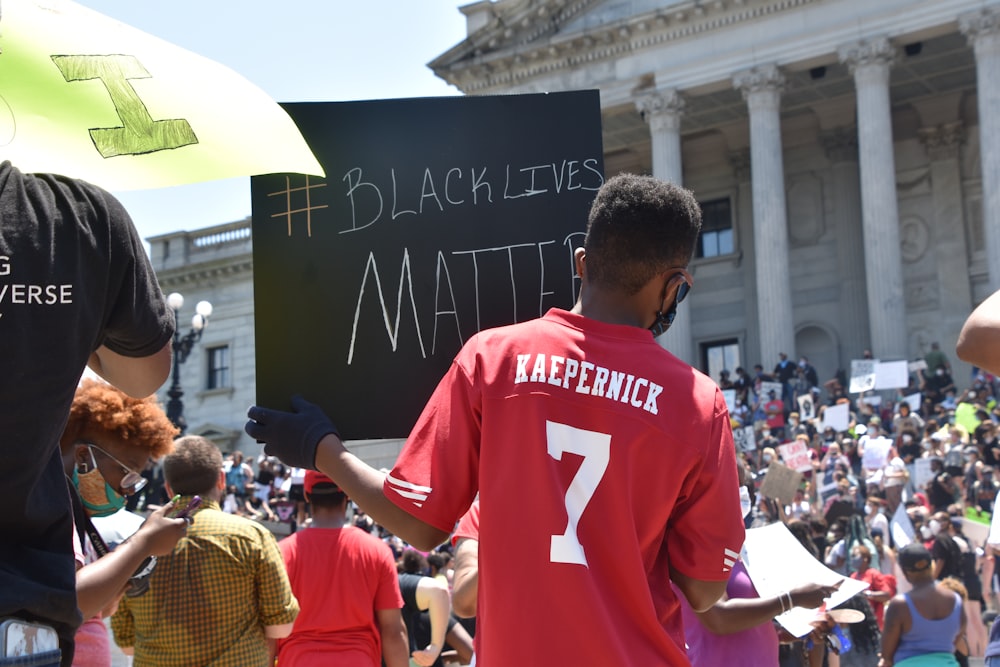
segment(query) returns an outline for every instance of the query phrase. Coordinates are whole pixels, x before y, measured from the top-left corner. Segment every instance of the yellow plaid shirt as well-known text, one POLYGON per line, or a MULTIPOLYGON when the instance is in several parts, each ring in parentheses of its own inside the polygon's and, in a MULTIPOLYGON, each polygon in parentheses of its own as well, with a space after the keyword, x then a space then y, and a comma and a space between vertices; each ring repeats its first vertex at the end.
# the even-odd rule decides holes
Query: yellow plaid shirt
MULTIPOLYGON (((253 667, 267 665, 268 649, 263 627, 293 623, 299 611, 298 603, 292 593, 281 555, 274 537, 266 528, 252 521, 222 512, 215 501, 206 501, 193 515, 192 525, 170 554, 159 558, 152 575, 148 592, 137 598, 123 597, 111 621, 116 643, 122 647, 135 647, 134 667, 253 667)), ((182 498, 178 506, 183 507, 190 498, 182 498)))

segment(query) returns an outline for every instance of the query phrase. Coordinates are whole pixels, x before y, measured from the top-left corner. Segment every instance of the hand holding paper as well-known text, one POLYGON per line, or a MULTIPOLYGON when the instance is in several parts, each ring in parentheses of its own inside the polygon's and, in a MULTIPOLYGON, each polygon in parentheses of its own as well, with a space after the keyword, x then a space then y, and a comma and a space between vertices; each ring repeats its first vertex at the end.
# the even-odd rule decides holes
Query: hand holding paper
MULTIPOLYGON (((825 602, 827 609, 833 609, 870 586, 865 582, 846 578, 825 566, 810 554, 787 528, 783 523, 775 523, 764 527, 747 530, 742 556, 747 570, 760 597, 774 597, 785 591, 811 585, 818 585, 836 589, 825 602)), ((803 637, 814 630, 812 623, 816 618, 816 610, 796 606, 791 610, 775 618, 792 636, 803 637)))

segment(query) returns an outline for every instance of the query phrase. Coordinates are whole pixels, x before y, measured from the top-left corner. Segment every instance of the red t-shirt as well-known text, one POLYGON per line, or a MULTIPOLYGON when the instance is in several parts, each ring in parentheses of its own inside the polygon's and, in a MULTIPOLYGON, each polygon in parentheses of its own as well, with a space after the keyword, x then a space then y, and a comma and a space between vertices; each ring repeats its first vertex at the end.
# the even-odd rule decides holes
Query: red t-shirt
POLYGON ((370 667, 381 663, 381 638, 374 611, 384 609, 400 609, 403 605, 392 550, 380 540, 353 526, 337 529, 310 528, 295 533, 279 542, 291 585, 300 607, 291 635, 278 643, 278 664, 302 667, 323 667, 333 664, 355 667, 370 667))
POLYGON ((479 526, 480 504, 477 498, 459 520, 458 524, 452 534, 451 541, 452 547, 456 546, 459 539, 467 538, 479 541, 479 526))
POLYGON ((784 407, 783 401, 777 399, 766 402, 765 406, 765 411, 767 415, 766 422, 769 428, 783 427, 785 423, 783 411, 784 407))
POLYGON ((480 499, 478 622, 484 630, 476 661, 483 667, 520 663, 526 654, 537 664, 687 665, 679 605, 670 585, 670 567, 698 580, 726 581, 744 540, 731 426, 724 399, 716 384, 660 347, 649 332, 636 327, 608 324, 553 308, 541 319, 478 333, 461 350, 425 408, 384 487, 385 496, 406 511, 449 534, 478 491, 480 499))
MULTIPOLYGON (((887 592, 891 599, 896 593, 896 580, 894 576, 890 575, 884 575, 874 568, 868 568, 864 573, 854 572, 849 576, 853 579, 863 581, 869 583, 869 589, 874 592, 887 592)), ((873 610, 879 629, 882 630, 884 626, 884 612, 885 604, 874 600, 868 600, 869 603, 873 610)))

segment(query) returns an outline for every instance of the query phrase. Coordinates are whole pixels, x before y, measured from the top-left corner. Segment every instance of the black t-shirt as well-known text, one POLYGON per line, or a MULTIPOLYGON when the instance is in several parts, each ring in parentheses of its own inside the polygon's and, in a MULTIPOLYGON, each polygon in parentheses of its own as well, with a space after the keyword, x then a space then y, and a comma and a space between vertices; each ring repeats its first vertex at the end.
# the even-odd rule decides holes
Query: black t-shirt
POLYGON ((899 447, 899 456, 907 463, 912 463, 918 458, 920 458, 923 452, 921 444, 915 440, 899 447))
POLYGON ((164 301, 138 235, 122 205, 102 189, 83 182, 52 175, 24 175, 5 161, 0 164, 0 338, 3 342, 4 371, 0 376, 0 457, 0 499, 4 510, 0 516, 0 615, 34 619, 55 626, 64 642, 69 642, 81 620, 76 604, 71 510, 58 444, 79 379, 91 354, 102 344, 118 354, 135 357, 151 355, 168 343, 173 332, 173 318, 164 301))
POLYGON ((981 481, 977 481, 972 484, 973 504, 977 506, 984 512, 991 512, 993 508, 998 489, 997 483, 991 477, 985 478, 981 481))
POLYGON ((774 369, 774 375, 779 382, 788 383, 795 374, 796 365, 791 361, 786 359, 786 360, 779 362, 774 369))
POLYGON ((996 438, 993 438, 989 440, 981 440, 982 445, 980 449, 982 453, 982 460, 985 465, 994 467, 1000 465, 1000 460, 998 458, 994 449, 1000 447, 996 438))
POLYGON ((963 570, 962 553, 960 547, 949 535, 940 534, 935 537, 930 549, 933 558, 941 564, 942 568, 937 580, 942 580, 948 577, 954 577, 960 581, 963 581, 963 570))
POLYGON ((953 494, 941 479, 939 473, 932 481, 927 490, 928 500, 930 503, 933 511, 947 511, 948 507, 956 501, 953 494))

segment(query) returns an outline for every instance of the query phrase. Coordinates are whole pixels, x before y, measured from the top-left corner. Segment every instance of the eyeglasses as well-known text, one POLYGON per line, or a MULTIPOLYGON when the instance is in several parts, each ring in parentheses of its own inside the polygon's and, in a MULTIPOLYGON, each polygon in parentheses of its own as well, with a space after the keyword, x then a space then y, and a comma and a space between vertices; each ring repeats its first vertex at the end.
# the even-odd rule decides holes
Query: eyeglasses
POLYGON ((84 443, 92 450, 96 450, 119 466, 123 475, 119 485, 123 495, 129 496, 135 494, 145 487, 148 482, 147 479, 124 464, 116 458, 101 448, 91 443, 84 443))

